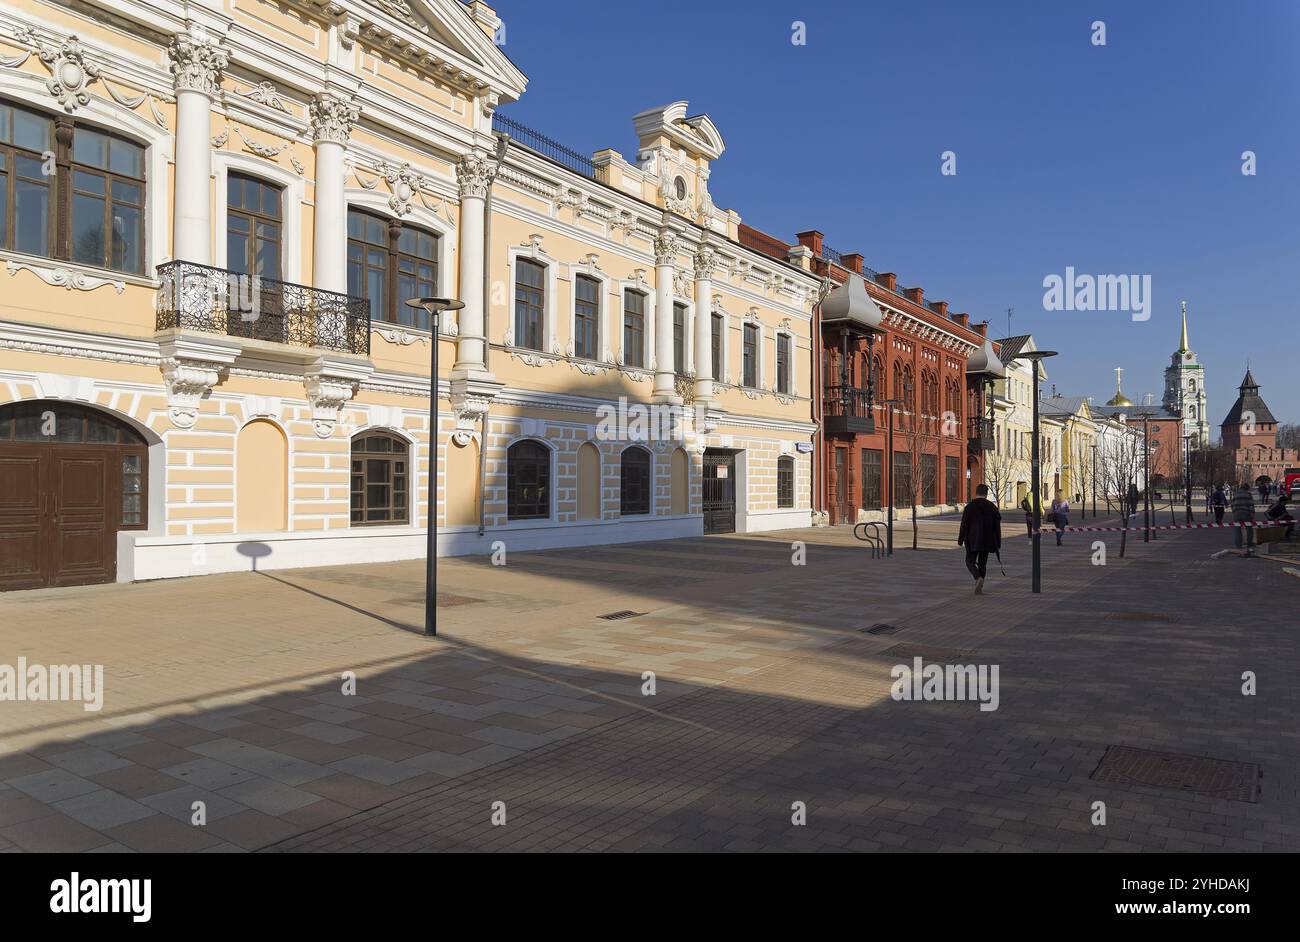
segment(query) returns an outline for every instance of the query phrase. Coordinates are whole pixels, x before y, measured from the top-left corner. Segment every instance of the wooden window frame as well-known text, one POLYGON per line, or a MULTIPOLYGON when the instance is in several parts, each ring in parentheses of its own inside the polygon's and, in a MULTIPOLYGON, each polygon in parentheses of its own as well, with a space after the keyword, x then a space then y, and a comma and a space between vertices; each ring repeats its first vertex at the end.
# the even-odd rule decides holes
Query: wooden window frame
MULTIPOLYGON (((384 311, 371 311, 371 319, 436 333, 437 325, 428 321, 428 312, 415 311, 398 300, 401 260, 406 259, 418 264, 431 265, 433 290, 436 294, 440 275, 439 255, 441 234, 431 229, 384 216, 365 207, 348 206, 346 216, 356 215, 378 221, 386 227, 386 240, 384 244, 350 236, 346 240, 349 246, 355 244, 361 248, 363 257, 361 262, 363 273, 374 268, 366 259, 366 249, 378 249, 386 252, 384 311), (424 258, 401 251, 399 247, 402 232, 410 230, 432 237, 432 251, 430 258, 424 258), (403 321, 402 314, 409 318, 403 321)), ((366 281, 363 277, 358 296, 367 297, 366 281)), ((351 262, 345 259, 345 263, 350 268, 351 262)))
POLYGON ((349 473, 350 493, 349 524, 353 527, 398 526, 409 525, 411 519, 412 485, 413 479, 410 443, 393 433, 377 429, 369 429, 352 436, 349 453, 349 473), (371 482, 369 475, 370 461, 387 461, 391 466, 400 460, 404 462, 405 470, 399 472, 395 467, 390 467, 386 480, 371 482), (371 438, 384 438, 396 447, 389 451, 374 451, 358 450, 357 444, 371 438), (369 487, 385 485, 389 488, 388 504, 372 508, 369 502, 369 487), (405 487, 400 490, 406 494, 405 506, 398 508, 394 498, 399 489, 396 485, 399 476, 405 479, 405 487), (384 509, 390 513, 387 519, 367 519, 371 509, 384 509), (353 486, 358 473, 354 464, 360 461, 361 487, 359 491, 353 486), (355 500, 359 493, 361 500, 359 507, 355 500), (352 517, 359 512, 362 517, 358 520, 352 517))

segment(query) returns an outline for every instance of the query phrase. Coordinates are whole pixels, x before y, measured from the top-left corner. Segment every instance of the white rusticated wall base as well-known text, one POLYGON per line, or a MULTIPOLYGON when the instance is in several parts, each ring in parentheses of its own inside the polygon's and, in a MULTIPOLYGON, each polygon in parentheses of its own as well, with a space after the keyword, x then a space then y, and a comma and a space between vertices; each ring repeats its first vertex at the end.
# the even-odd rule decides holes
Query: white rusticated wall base
POLYGON ((439 531, 437 552, 439 556, 455 556, 493 553, 493 543, 501 541, 508 553, 557 548, 565 548, 699 536, 703 535, 703 517, 698 515, 650 518, 636 520, 592 521, 588 524, 577 524, 488 528, 480 538, 475 527, 439 531))
POLYGON ((408 527, 386 527, 347 531, 309 531, 208 535, 200 539, 184 536, 150 536, 128 531, 119 531, 117 581, 124 582, 254 570, 268 570, 392 561, 421 558, 425 555, 426 538, 425 531, 408 527), (248 553, 267 551, 266 555, 254 557, 248 553))
POLYGON ((746 512, 738 509, 736 515, 736 533, 745 533, 808 527, 812 525, 811 511, 806 508, 790 508, 792 509, 753 511, 746 512))

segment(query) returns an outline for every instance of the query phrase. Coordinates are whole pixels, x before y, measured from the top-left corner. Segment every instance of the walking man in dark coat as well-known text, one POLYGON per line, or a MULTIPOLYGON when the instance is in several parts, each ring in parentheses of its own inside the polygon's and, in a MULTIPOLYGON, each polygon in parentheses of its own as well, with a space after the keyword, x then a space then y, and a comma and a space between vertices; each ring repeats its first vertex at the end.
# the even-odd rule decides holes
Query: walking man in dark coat
POLYGON ((960 526, 958 544, 966 549, 966 566, 975 580, 975 594, 982 594, 986 573, 987 560, 990 552, 999 552, 1001 543, 1000 514, 997 507, 987 497, 989 489, 985 484, 977 486, 975 499, 969 502, 964 509, 960 526))

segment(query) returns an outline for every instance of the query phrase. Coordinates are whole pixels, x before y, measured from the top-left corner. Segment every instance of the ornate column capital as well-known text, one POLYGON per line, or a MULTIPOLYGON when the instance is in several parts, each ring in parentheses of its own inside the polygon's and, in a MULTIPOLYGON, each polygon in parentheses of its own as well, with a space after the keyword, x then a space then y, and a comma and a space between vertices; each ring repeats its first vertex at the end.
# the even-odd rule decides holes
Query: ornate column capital
POLYGON ((701 245, 697 250, 694 260, 695 268, 695 277, 697 281, 706 280, 712 280, 713 271, 716 263, 717 253, 713 247, 706 245, 701 245))
POLYGON ((456 165, 460 199, 472 198, 485 199, 494 175, 494 169, 488 155, 476 149, 466 154, 456 165))
POLYGON ((360 109, 353 100, 331 92, 326 92, 319 95, 309 105, 310 125, 314 141, 318 143, 326 142, 344 145, 348 143, 351 128, 359 118, 360 109))
POLYGON ((662 230, 656 238, 654 244, 654 248, 657 266, 670 265, 675 263, 678 250, 678 241, 676 233, 670 230, 662 230))
POLYGON ((190 33, 174 35, 167 50, 171 61, 169 67, 176 91, 198 91, 211 98, 219 94, 222 75, 228 61, 227 52, 217 44, 190 33))

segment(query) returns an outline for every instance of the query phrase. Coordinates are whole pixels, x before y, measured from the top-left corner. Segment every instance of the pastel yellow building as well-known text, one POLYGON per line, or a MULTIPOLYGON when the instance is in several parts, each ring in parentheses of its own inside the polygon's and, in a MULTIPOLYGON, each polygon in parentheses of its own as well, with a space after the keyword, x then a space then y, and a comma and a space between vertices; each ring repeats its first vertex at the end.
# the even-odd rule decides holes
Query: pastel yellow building
POLYGON ((640 149, 632 162, 609 150, 578 161, 496 114, 523 94, 527 80, 493 41, 502 23, 487 4, 437 0, 211 0, 92 0, 74 5, 14 0, 0 9, 0 495, 0 589, 422 556, 429 499, 431 358, 437 356, 436 509, 441 552, 456 553, 679 536, 711 530, 753 530, 808 522, 809 316, 817 285, 803 257, 774 261, 738 244, 739 215, 713 206, 708 175, 725 146, 713 122, 677 103, 634 116, 640 149), (408 298, 456 297, 466 305, 432 323, 408 298), (659 406, 659 435, 641 435, 636 406, 659 406))

